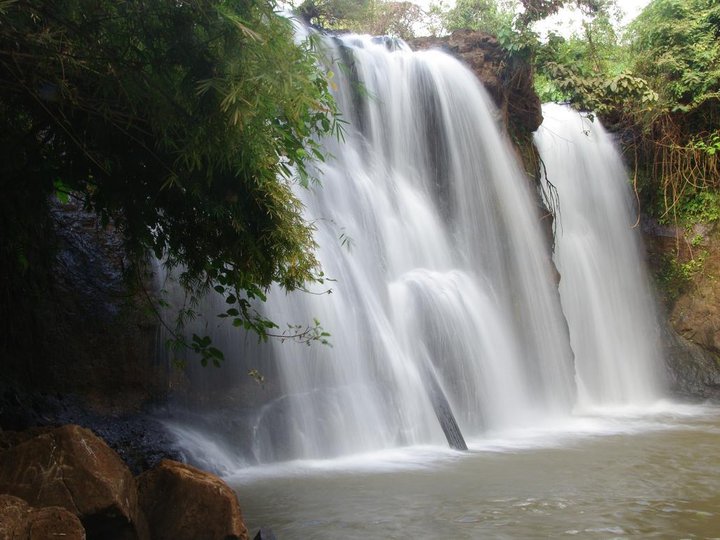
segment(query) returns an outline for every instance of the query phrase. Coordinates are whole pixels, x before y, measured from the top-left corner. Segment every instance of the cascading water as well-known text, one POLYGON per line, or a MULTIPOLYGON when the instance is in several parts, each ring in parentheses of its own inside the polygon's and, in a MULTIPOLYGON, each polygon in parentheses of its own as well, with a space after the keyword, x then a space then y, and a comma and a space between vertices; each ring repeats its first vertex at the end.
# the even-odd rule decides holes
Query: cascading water
POLYGON ((659 324, 643 261, 639 233, 634 227, 636 216, 626 170, 611 139, 597 119, 593 121, 567 107, 551 104, 543 107, 544 122, 534 139, 546 168, 547 178, 556 188, 559 201, 556 229, 555 261, 561 275, 560 290, 563 309, 568 321, 577 370, 580 406, 613 405, 642 405, 656 400, 661 396, 662 380, 659 371, 662 361, 659 343, 659 324))
MULTIPOLYGON (((575 401, 573 358, 548 255, 529 186, 497 128, 488 98, 473 74, 451 57, 436 51, 414 53, 401 46, 397 51, 368 37, 351 36, 327 40, 338 86, 336 96, 348 124, 345 142, 326 140, 326 151, 334 156, 317 172, 323 186, 299 191, 307 219, 317 224, 318 257, 326 274, 336 280, 329 295, 271 293, 262 313, 274 321, 303 322, 317 318, 331 334, 332 347, 277 342, 259 345, 235 329, 202 327, 227 354, 221 370, 197 370, 190 375, 202 395, 224 394, 224 411, 215 418, 204 412, 196 423, 187 418, 174 424, 197 459, 214 468, 238 467, 252 463, 303 458, 323 458, 405 445, 444 444, 443 433, 455 419, 465 437, 477 437, 488 431, 532 425, 540 419, 569 413, 575 401), (267 386, 250 388, 248 369, 256 369, 266 376, 267 386), (209 438, 214 442, 194 445, 189 441, 209 438)), ((207 298, 204 310, 210 316, 223 310, 220 298, 207 298)))

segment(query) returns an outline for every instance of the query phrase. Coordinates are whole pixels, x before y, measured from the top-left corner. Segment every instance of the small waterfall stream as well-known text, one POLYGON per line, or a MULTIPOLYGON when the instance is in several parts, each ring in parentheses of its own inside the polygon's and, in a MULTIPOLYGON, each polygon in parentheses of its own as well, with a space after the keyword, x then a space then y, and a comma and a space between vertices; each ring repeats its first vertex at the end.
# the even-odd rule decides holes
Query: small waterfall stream
POLYGON ((578 377, 580 406, 611 405, 641 405, 656 401, 662 393, 659 323, 643 260, 635 207, 626 171, 613 141, 597 119, 593 121, 567 107, 551 104, 543 107, 544 121, 534 139, 546 167, 547 177, 555 186, 560 201, 556 234, 555 262, 561 275, 560 290, 563 309, 568 321, 578 377))
MULTIPOLYGON (((221 370, 188 368, 189 392, 203 397, 206 405, 192 413, 179 409, 170 425, 193 460, 209 468, 227 472, 255 464, 298 459, 322 459, 402 446, 450 444, 458 448, 489 433, 526 429, 548 419, 567 418, 578 401, 575 365, 566 323, 530 183, 498 129, 494 108, 473 74, 453 58, 437 51, 415 52, 364 36, 346 36, 325 41, 337 84, 336 97, 348 125, 344 143, 333 139, 323 142, 332 158, 317 171, 323 186, 297 191, 305 206, 305 216, 317 226, 318 257, 330 282, 331 294, 271 292, 261 312, 278 323, 306 323, 316 317, 331 334, 332 347, 284 342, 256 343, 256 339, 228 326, 202 323, 188 331, 209 333, 227 357, 221 370), (246 373, 253 368, 264 375, 267 383, 258 386, 246 373)), ((656 397, 659 386, 648 374, 660 355, 635 337, 652 333, 653 318, 647 308, 597 307, 585 297, 628 299, 631 293, 650 298, 633 251, 639 249, 631 235, 612 254, 592 254, 583 263, 570 246, 574 213, 587 214, 582 198, 570 194, 572 177, 596 170, 596 164, 567 177, 556 170, 568 156, 550 157, 550 136, 538 137, 551 179, 556 177, 562 205, 562 230, 569 233, 559 239, 557 263, 569 275, 560 282, 563 301, 573 340, 583 403, 619 403, 656 397), (601 269, 600 274, 628 278, 604 291, 593 285, 594 276, 573 277, 572 264, 594 266, 594 257, 620 268, 601 269), (592 332, 603 320, 626 317, 619 334, 592 332), (605 367, 606 360, 622 367, 605 367), (635 318, 642 327, 629 327, 635 318)), ((627 229, 627 217, 613 215, 581 227, 601 227, 602 235, 615 236, 610 220, 627 229)), ((224 310, 221 297, 209 296, 203 308, 209 319, 224 310)), ((628 210, 623 194, 607 202, 628 210)), ((561 126, 553 124, 552 133, 568 135, 561 126)))

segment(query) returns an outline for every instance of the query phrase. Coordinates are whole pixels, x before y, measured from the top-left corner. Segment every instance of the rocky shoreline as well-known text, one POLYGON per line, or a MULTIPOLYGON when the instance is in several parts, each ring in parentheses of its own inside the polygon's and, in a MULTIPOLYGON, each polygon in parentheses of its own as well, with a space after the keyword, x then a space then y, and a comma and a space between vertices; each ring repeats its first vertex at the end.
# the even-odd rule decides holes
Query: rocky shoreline
POLYGON ((0 539, 28 538, 33 539, 49 538, 45 533, 62 534, 68 539, 147 540, 196 540, 200 538, 235 540, 246 540, 248 535, 235 492, 216 476, 179 462, 164 459, 151 469, 135 477, 126 464, 102 439, 89 430, 76 425, 65 425, 57 428, 37 428, 21 432, 0 432, 0 439, 3 449, 0 454, 0 539))

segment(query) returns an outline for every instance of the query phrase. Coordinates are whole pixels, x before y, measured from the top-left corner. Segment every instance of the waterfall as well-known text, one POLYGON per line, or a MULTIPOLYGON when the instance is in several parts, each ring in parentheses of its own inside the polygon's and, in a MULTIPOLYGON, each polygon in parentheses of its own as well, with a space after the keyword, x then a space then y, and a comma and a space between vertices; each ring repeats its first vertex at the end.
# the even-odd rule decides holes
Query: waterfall
POLYGON ((557 215, 555 261, 561 276, 560 286, 561 302, 568 321, 578 378, 578 398, 580 406, 646 404, 659 398, 662 387, 658 318, 645 270, 633 194, 619 153, 598 119, 591 120, 567 107, 550 104, 543 107, 544 121, 534 139, 546 168, 547 179, 557 190, 559 211, 557 215))
MULTIPOLYGON (((536 425, 539 420, 569 414, 576 400, 573 358, 546 242, 529 180, 519 169, 509 146, 498 130, 496 112, 475 76, 456 60, 438 51, 414 52, 366 37, 346 36, 325 41, 337 84, 336 99, 348 124, 344 141, 324 140, 325 151, 333 156, 317 170, 322 186, 297 190, 308 220, 316 224, 317 255, 327 276, 332 294, 271 291, 267 302, 259 306, 265 316, 281 324, 318 320, 331 335, 332 347, 274 341, 264 344, 234 328, 210 325, 188 330, 209 333, 227 357, 221 370, 190 368, 188 385, 210 403, 201 411, 177 416, 174 426, 195 460, 217 469, 281 460, 325 458, 406 445, 439 444, 458 436, 471 440, 487 433, 536 425), (265 385, 256 384, 246 373, 254 368, 265 376, 265 385)), ((224 309, 221 297, 208 297, 203 308, 210 320, 224 309)))

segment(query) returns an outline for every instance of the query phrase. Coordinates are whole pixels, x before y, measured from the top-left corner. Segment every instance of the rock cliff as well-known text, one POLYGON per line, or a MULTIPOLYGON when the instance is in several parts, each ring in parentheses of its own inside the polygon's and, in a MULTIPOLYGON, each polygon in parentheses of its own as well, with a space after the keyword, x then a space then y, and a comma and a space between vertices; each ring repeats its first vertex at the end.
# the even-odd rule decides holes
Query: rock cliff
POLYGON ((649 265, 656 279, 662 306, 666 315, 665 344, 672 390, 682 395, 704 399, 720 399, 720 227, 717 223, 698 225, 687 231, 681 227, 662 226, 648 219, 643 226, 648 253, 649 265))
MULTIPOLYGON (((88 406, 112 413, 139 409, 144 404, 163 393, 165 381, 162 366, 154 363, 157 321, 149 312, 139 285, 130 282, 124 272, 128 265, 122 243, 122 236, 111 227, 105 226, 93 212, 86 211, 79 202, 70 201, 66 204, 55 203, 51 209, 55 240, 55 254, 47 269, 42 293, 35 295, 19 310, 29 314, 29 321, 15 332, 10 341, 7 336, 0 337, 0 351, 5 375, 0 384, 0 393, 13 391, 14 386, 46 394, 83 396, 88 406)), ((0 405, 0 426, 22 429, 24 425, 7 426, 0 405)))

